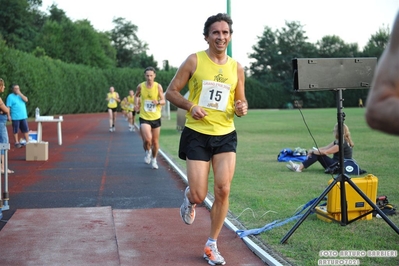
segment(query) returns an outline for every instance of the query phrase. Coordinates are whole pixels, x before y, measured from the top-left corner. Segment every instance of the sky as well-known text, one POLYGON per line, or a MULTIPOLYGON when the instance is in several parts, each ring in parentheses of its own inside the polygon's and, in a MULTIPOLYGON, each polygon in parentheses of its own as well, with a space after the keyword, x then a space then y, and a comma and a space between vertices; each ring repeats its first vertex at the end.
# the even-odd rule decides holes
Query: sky
MULTIPOLYGON (((399 0, 337 0, 333 1, 313 0, 277 0, 273 1, 263 0, 230 0, 233 23, 232 48, 232 57, 245 66, 249 67, 251 60, 248 56, 253 50, 266 26, 274 30, 284 28, 286 22, 300 22, 305 32, 309 42, 315 43, 323 37, 329 35, 339 36, 346 43, 357 43, 361 51, 372 35, 382 28, 392 28, 395 17, 399 9, 399 0)), ((218 13, 227 13, 227 0, 114 0, 110 1, 102 0, 42 0, 42 10, 47 11, 48 7, 55 3, 59 9, 64 10, 67 16, 74 21, 83 19, 87 19, 97 31, 108 31, 114 29, 113 18, 122 17, 138 27, 137 35, 139 39, 147 43, 149 48, 147 55, 153 55, 161 69, 163 60, 169 60, 170 66, 177 67, 192 53, 206 49, 207 45, 202 34, 204 24, 207 18, 218 13)))

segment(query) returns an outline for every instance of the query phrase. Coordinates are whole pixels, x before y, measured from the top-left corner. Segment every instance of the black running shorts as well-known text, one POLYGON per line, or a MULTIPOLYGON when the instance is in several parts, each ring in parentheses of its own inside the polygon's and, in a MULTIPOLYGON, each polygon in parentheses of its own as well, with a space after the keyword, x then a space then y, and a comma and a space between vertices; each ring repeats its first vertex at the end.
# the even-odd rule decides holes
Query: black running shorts
POLYGON ((140 125, 143 124, 149 124, 153 130, 155 128, 161 127, 161 119, 151 120, 147 120, 140 118, 139 119, 140 125))
POLYGON ((179 158, 183 160, 189 159, 192 160, 209 161, 213 155, 225 152, 236 152, 237 142, 237 137, 236 130, 228 134, 220 136, 216 136, 203 134, 193 130, 185 126, 181 135, 179 147, 179 158))

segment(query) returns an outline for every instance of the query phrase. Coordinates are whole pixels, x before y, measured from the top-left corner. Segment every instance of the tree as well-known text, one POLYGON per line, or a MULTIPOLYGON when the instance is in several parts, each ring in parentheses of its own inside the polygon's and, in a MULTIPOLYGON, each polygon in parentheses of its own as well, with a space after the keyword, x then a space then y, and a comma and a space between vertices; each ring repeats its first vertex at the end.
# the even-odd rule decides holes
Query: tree
POLYGON ((44 49, 46 55, 52 58, 61 60, 68 63, 82 64, 94 67, 105 68, 115 66, 116 62, 115 50, 112 47, 106 34, 97 32, 87 20, 80 20, 73 22, 66 16, 64 11, 58 9, 56 5, 50 6, 50 16, 42 28, 36 43, 36 52, 40 48, 44 49))
MULTIPOLYGON (((307 37, 302 25, 298 22, 286 22, 286 26, 280 30, 272 31, 271 27, 266 27, 257 44, 253 46, 254 52, 248 56, 256 61, 250 64, 250 77, 256 79, 265 85, 267 89, 271 89, 274 91, 267 94, 261 94, 265 97, 269 97, 274 93, 274 99, 278 102, 277 106, 284 106, 286 102, 291 101, 292 83, 292 59, 302 57, 310 57, 316 54, 316 47, 307 41, 307 37), (275 98, 276 91, 280 92, 281 97, 275 98)), ((262 100, 266 103, 266 98, 262 100)))
POLYGON ((390 34, 390 30, 388 26, 384 28, 380 28, 375 34, 371 36, 368 42, 363 50, 363 56, 368 57, 375 57, 379 58, 382 54, 385 49, 386 48, 389 41, 390 34))
POLYGON ((45 20, 45 15, 38 8, 42 5, 42 0, 0 0, 0 34, 7 44, 9 46, 22 51, 32 51, 34 48, 34 41, 39 31, 45 20))
POLYGON ((353 44, 347 44, 339 37, 335 35, 331 35, 333 36, 325 36, 319 41, 317 41, 316 45, 318 48, 318 57, 323 58, 331 58, 348 57, 352 57, 359 56, 360 54, 358 46, 359 45, 355 43, 353 44))
POLYGON ((265 27, 265 29, 257 44, 253 46, 255 52, 249 55, 249 58, 255 59, 256 61, 250 64, 250 75, 267 81, 278 82, 284 81, 292 76, 292 59, 300 57, 308 57, 315 54, 316 50, 314 45, 305 40, 309 39, 305 36, 305 32, 302 25, 298 22, 286 22, 286 27, 284 27, 280 30, 272 31, 270 27, 265 27))
POLYGON ((153 60, 153 57, 148 57, 146 53, 148 49, 148 44, 142 41, 138 38, 137 33, 138 27, 130 22, 123 18, 119 17, 114 19, 113 22, 115 24, 115 28, 110 31, 109 34, 112 44, 116 51, 116 58, 118 67, 135 67, 144 68, 150 65, 157 67, 157 62, 153 60))
POLYGON ((249 54, 249 58, 256 60, 251 63, 249 68, 250 72, 250 76, 251 76, 259 80, 268 81, 272 81, 273 77, 271 73, 272 64, 276 62, 275 58, 277 55, 279 50, 277 40, 275 33, 271 28, 266 26, 262 36, 258 36, 259 41, 256 45, 252 46, 254 53, 249 54))

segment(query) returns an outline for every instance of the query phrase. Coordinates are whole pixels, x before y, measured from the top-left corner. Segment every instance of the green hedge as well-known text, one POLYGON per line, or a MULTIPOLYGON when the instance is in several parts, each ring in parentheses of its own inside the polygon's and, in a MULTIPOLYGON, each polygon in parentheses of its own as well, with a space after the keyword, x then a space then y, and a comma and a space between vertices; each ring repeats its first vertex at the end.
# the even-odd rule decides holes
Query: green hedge
MULTIPOLYGON (((34 116, 35 108, 39 106, 41 115, 53 115, 79 113, 89 113, 107 111, 105 98, 110 86, 114 86, 116 90, 122 98, 128 95, 130 89, 135 89, 139 83, 145 80, 144 77, 143 69, 123 69, 119 68, 105 69, 94 68, 81 65, 68 64, 58 60, 54 60, 48 57, 36 57, 31 54, 26 53, 6 47, 4 43, 0 43, 0 77, 4 79, 6 84, 6 90, 1 96, 4 101, 11 90, 11 84, 18 84, 21 90, 29 99, 27 106, 29 116, 34 116)), ((157 75, 156 80, 163 85, 164 91, 175 73, 173 72, 160 71, 157 75)))

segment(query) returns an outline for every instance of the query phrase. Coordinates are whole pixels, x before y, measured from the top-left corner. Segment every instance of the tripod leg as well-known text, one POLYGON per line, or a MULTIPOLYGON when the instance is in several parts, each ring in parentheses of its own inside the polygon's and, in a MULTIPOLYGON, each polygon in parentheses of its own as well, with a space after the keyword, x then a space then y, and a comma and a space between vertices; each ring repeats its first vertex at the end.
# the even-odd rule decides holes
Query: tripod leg
POLYGON ((380 208, 365 195, 362 190, 360 190, 354 182, 348 177, 347 176, 346 180, 357 193, 371 206, 372 206, 373 210, 375 210, 396 233, 399 234, 399 228, 382 212, 380 208))
POLYGON ((335 179, 330 184, 325 190, 309 208, 305 213, 290 230, 282 239, 280 242, 280 244, 284 244, 288 239, 302 223, 322 200, 323 200, 328 193, 334 186, 338 181, 339 180, 335 179))

